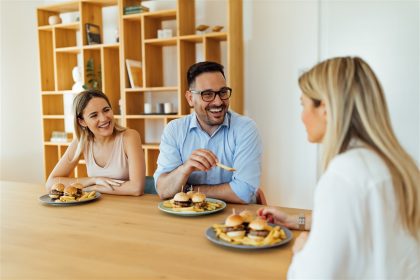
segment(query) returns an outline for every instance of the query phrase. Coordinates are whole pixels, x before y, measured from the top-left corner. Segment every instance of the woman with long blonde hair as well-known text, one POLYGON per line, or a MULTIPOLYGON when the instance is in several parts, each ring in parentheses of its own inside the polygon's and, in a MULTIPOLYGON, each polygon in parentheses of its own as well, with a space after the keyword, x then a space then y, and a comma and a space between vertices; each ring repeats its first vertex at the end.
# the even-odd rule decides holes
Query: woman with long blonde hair
MULTIPOLYGON (((420 275, 420 172, 414 161, 401 146, 392 129, 388 111, 382 87, 373 71, 365 61, 357 57, 338 57, 321 62, 305 73, 299 79, 299 84, 302 91, 301 102, 303 107, 302 119, 307 131, 309 142, 322 143, 323 153, 322 162, 323 174, 318 183, 314 196, 314 205, 311 224, 307 223, 306 228, 311 230, 309 234, 303 233, 296 241, 293 249, 295 254, 287 276, 291 278, 384 278, 417 279, 420 275)), ((306 218, 288 215, 274 208, 261 208, 258 212, 262 217, 296 229, 306 218)), ((306 217, 309 222, 311 217, 306 217)))
POLYGON ((78 94, 75 98, 73 104, 75 138, 70 145, 51 173, 46 184, 47 191, 51 189, 53 185, 59 182, 67 186, 76 182, 83 185, 85 191, 94 190, 103 193, 122 195, 132 195, 137 196, 143 194, 145 182, 145 164, 140 135, 136 130, 124 128, 116 123, 111 105, 108 98, 103 92, 96 90, 88 90, 78 94), (69 177, 81 158, 82 154, 86 163, 88 177, 74 178, 69 177))

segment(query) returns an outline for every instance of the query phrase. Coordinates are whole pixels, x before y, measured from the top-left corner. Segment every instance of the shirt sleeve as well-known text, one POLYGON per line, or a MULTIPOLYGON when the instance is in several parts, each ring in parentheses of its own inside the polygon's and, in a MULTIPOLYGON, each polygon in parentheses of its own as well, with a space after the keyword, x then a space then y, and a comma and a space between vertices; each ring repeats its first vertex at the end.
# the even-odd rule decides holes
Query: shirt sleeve
POLYGON ((170 122, 165 128, 162 135, 160 144, 159 148, 160 150, 157 162, 157 168, 155 172, 153 178, 154 176, 155 188, 156 188, 158 178, 164 173, 168 173, 175 169, 182 164, 181 156, 177 142, 176 131, 174 126, 174 122, 170 122))
POLYGON ((241 200, 247 203, 250 203, 259 187, 261 171, 261 162, 262 148, 261 139, 254 121, 250 121, 248 125, 240 128, 240 133, 237 134, 235 139, 236 143, 235 151, 233 159, 233 166, 236 170, 233 174, 231 183, 229 183, 232 190, 241 200))
POLYGON ((319 279, 336 279, 346 277, 352 272, 359 271, 360 267, 363 263, 363 250, 368 250, 368 244, 360 244, 360 241, 368 238, 363 238, 366 228, 361 218, 365 214, 362 199, 359 199, 360 194, 354 191, 354 187, 350 179, 337 174, 325 174, 321 179, 315 192, 314 203, 314 209, 312 219, 312 228, 306 243, 302 250, 295 255, 289 268, 288 275, 288 279, 300 279, 304 278, 319 279))

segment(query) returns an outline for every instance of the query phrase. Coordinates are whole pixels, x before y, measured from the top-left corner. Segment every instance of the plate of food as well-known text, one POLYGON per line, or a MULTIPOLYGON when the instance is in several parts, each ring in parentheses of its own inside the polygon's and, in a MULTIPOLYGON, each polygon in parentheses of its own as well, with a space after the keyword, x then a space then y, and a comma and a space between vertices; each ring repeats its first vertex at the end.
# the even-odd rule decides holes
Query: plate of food
POLYGON ((232 248, 252 250, 257 249, 263 249, 277 247, 287 243, 293 238, 292 233, 290 230, 283 226, 272 224, 260 218, 254 218, 252 214, 248 211, 244 211, 239 214, 233 214, 227 217, 223 224, 215 224, 207 229, 205 232, 206 237, 212 242, 219 245, 232 248))
POLYGON ((51 205, 62 206, 76 205, 81 204, 92 201, 97 199, 102 195, 98 192, 93 191, 89 192, 83 192, 83 186, 79 183, 75 183, 71 185, 66 187, 62 183, 57 183, 51 188, 50 193, 39 197, 39 200, 43 203, 51 205))
POLYGON ((173 199, 163 201, 158 204, 158 208, 162 211, 171 214, 183 216, 197 216, 210 214, 215 213, 221 211, 226 207, 226 203, 221 200, 211 198, 207 198, 205 194, 198 192, 187 192, 189 193, 180 192, 175 195, 173 199))

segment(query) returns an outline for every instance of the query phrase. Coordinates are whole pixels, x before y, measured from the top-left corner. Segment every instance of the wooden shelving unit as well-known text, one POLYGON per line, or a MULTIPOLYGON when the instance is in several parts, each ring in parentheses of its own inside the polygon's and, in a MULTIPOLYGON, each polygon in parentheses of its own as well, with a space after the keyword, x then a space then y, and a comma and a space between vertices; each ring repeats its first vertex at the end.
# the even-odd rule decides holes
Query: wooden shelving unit
MULTIPOLYGON (((64 110, 63 101, 66 94, 72 94, 72 68, 79 65, 83 78, 87 80, 84 69, 88 60, 93 59, 95 69, 100 69, 102 85, 102 89, 109 98, 117 120, 123 125, 137 130, 141 136, 146 159, 146 175, 153 175, 159 153, 159 139, 149 139, 149 130, 155 130, 156 125, 162 129, 170 121, 192 112, 185 99, 184 94, 187 89, 186 72, 189 66, 196 62, 196 53, 199 45, 202 50, 204 60, 210 60, 222 63, 222 47, 227 55, 227 63, 224 63, 229 85, 236 91, 231 100, 231 108, 237 112, 243 113, 243 49, 242 26, 242 0, 226 0, 226 9, 227 25, 223 32, 196 34, 195 9, 195 0, 172 0, 177 8, 127 15, 123 14, 124 7, 143 4, 149 1, 131 0, 78 0, 37 8, 40 63, 40 70, 43 129, 45 178, 50 173, 59 159, 64 153, 69 144, 50 142, 52 131, 64 131, 64 110), (116 6, 118 21, 119 43, 88 45, 85 33, 85 23, 98 24, 103 39, 103 8, 116 6), (146 115, 143 110, 145 101, 159 94, 172 97, 175 101, 176 114, 168 115, 146 115), (126 67, 126 59, 136 60, 142 62, 142 86, 138 88, 131 88, 126 67), (48 16, 77 11, 80 21, 48 25, 48 16), (157 38, 157 32, 168 22, 174 22, 175 26, 172 38, 157 38), (176 78, 169 85, 165 81, 165 68, 169 65, 176 78), (168 49, 176 54, 175 60, 168 61, 164 54, 168 49)), ((74 171, 74 176, 87 176, 83 158, 74 171)))

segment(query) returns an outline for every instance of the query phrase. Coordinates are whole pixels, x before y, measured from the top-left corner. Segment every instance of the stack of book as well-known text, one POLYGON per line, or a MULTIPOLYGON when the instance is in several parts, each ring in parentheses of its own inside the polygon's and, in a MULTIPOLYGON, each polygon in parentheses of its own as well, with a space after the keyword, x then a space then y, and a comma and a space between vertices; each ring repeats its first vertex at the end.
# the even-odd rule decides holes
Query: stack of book
POLYGON ((143 12, 148 12, 149 10, 149 8, 144 6, 139 5, 137 6, 128 6, 124 7, 124 11, 123 9, 124 15, 135 14, 143 12))

